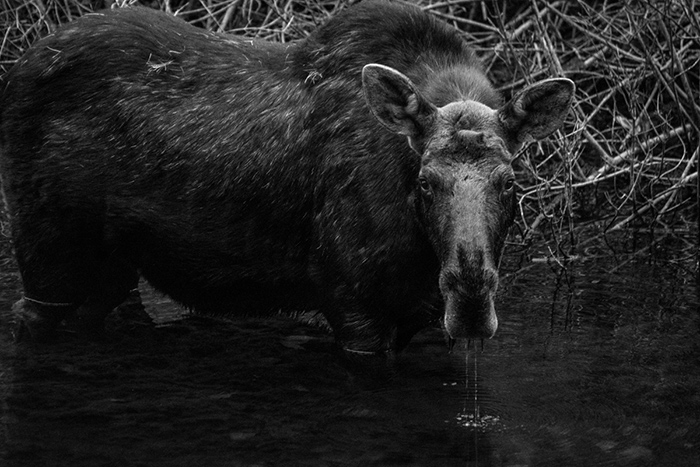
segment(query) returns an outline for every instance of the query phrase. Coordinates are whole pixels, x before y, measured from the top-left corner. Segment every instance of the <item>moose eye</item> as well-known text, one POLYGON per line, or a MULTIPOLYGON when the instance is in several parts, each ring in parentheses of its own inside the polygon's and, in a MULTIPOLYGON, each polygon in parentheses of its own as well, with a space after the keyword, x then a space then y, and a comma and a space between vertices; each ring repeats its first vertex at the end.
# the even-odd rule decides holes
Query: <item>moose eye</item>
POLYGON ((503 186, 503 190, 506 192, 510 191, 514 188, 515 184, 515 182, 514 178, 510 178, 506 179, 503 186))
POLYGON ((432 189, 431 185, 427 178, 423 176, 420 176, 418 180, 419 185, 423 194, 428 195, 431 193, 432 189))

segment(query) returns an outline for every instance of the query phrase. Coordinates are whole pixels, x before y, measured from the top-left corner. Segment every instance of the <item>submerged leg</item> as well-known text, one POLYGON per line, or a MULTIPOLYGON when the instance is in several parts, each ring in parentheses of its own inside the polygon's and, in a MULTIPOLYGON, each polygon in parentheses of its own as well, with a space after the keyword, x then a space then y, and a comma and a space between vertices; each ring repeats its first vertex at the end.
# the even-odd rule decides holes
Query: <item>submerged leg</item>
POLYGON ((118 305, 124 301, 138 282, 138 274, 134 266, 115 255, 105 258, 99 254, 99 249, 89 242, 81 243, 63 236, 54 237, 50 243, 41 238, 32 242, 30 235, 22 235, 15 243, 15 249, 24 287, 24 298, 16 303, 13 308, 19 328, 17 338, 21 340, 28 337, 37 342, 44 342, 53 339, 59 325, 65 320, 75 324, 79 332, 89 336, 102 335, 104 318, 118 305))
POLYGON ((153 320, 150 315, 146 312, 145 308, 142 302, 141 295, 138 286, 138 275, 137 275, 133 284, 129 291, 128 295, 124 301, 114 309, 121 320, 135 322, 143 324, 152 324, 153 320))
POLYGON ((86 299, 97 268, 98 261, 97 246, 99 242, 98 228, 89 228, 85 223, 55 206, 47 207, 42 199, 30 199, 23 202, 20 209, 15 206, 15 215, 12 220, 12 232, 15 253, 24 288, 23 299, 17 302, 13 307, 19 327, 18 339, 28 338, 41 343, 53 338, 60 323, 73 315, 75 311, 86 299))
POLYGON ((78 308, 78 304, 64 303, 55 303, 45 302, 25 296, 25 297, 15 303, 12 308, 16 324, 15 339, 18 341, 29 339, 36 342, 46 342, 52 340, 60 323, 78 308))
MULTIPOLYGON (((394 349, 396 334, 396 328, 394 324, 387 320, 377 318, 366 313, 362 307, 351 302, 340 309, 343 311, 339 313, 337 308, 333 309, 330 313, 324 312, 324 315, 334 331, 336 341, 344 353, 350 358, 372 355, 377 356, 392 353, 394 349)), ((375 316, 381 316, 378 312, 375 316)))
POLYGON ((104 335, 104 320, 112 311, 134 295, 138 302, 130 303, 129 306, 143 309, 138 292, 138 285, 139 275, 136 269, 128 262, 120 258, 111 257, 104 262, 100 271, 93 283, 87 299, 76 312, 76 327, 78 332, 86 338, 99 339, 104 335))

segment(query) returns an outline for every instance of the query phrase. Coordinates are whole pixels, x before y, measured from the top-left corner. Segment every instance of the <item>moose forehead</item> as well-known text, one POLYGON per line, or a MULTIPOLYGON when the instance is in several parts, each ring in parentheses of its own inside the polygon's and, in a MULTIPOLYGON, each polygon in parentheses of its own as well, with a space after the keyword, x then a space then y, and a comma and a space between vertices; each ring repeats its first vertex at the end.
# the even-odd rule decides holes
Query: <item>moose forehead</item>
POLYGON ((426 156, 430 159, 440 159, 446 162, 475 163, 490 165, 495 164, 509 163, 511 157, 504 140, 505 134, 499 121, 497 111, 479 102, 469 100, 450 103, 438 109, 433 137, 428 145, 426 156))

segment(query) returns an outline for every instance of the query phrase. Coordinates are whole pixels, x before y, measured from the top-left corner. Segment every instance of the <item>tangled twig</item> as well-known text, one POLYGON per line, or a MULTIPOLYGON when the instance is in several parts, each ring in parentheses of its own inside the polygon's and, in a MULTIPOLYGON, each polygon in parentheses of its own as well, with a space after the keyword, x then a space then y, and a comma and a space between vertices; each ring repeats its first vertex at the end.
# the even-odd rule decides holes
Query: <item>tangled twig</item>
MULTIPOLYGON (((522 240, 534 238, 548 225, 547 231, 563 234, 589 221, 603 221, 609 228, 617 229, 636 224, 652 226, 656 223, 667 224, 697 217, 697 174, 700 131, 700 30, 700 6, 694 0, 659 1, 655 0, 557 1, 418 0, 413 2, 464 32, 466 38, 482 56, 485 65, 503 93, 509 95, 536 80, 557 75, 567 76, 577 83, 576 106, 564 130, 549 141, 525 149, 519 156, 516 166, 521 193, 519 224, 522 240)), ((158 0, 159 7, 197 26, 215 31, 285 42, 302 38, 332 15, 349 4, 351 0, 158 0)), ((93 10, 94 0, 27 0, 23 2, 0 0, 0 79, 31 44, 60 25, 93 10)), ((103 0, 101 7, 123 6, 136 0, 103 0)))

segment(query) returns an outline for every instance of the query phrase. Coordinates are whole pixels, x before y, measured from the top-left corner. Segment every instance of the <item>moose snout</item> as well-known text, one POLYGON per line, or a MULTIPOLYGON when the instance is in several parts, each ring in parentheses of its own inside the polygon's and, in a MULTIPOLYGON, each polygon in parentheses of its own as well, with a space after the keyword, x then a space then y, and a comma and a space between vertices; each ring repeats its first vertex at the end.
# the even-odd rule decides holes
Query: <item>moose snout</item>
POLYGON ((471 339, 493 337, 498 326, 498 320, 494 305, 493 297, 498 285, 498 275, 495 269, 476 264, 471 264, 466 267, 443 270, 440 277, 440 287, 445 303, 444 327, 452 339, 466 338, 471 339))

